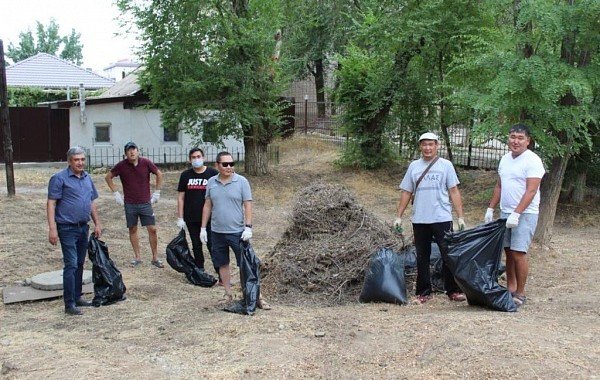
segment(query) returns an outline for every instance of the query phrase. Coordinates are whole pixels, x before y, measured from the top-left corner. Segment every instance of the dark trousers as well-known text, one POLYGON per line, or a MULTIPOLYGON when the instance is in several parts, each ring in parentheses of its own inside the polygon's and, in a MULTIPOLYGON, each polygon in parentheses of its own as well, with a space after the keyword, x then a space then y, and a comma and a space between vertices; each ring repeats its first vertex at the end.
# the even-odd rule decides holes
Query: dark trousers
POLYGON ((65 307, 75 307, 77 300, 81 297, 82 291, 82 286, 83 266, 85 261, 88 243, 88 234, 89 228, 87 224, 78 225, 62 224, 57 224, 57 229, 63 255, 64 268, 63 271, 63 292, 65 307))
POLYGON ((413 224, 413 229, 415 245, 417 256, 417 272, 416 295, 428 295, 432 293, 430 269, 431 244, 434 239, 439 247, 443 261, 442 272, 444 279, 444 285, 447 294, 461 291, 456 283, 454 278, 446 264, 448 251, 448 246, 444 239, 444 234, 449 231, 452 231, 452 221, 429 224, 413 224))
MULTIPOLYGON (((200 239, 201 223, 199 222, 185 222, 191 239, 192 245, 193 254, 196 265, 200 268, 204 269, 205 259, 203 253, 203 245, 200 239)), ((210 225, 209 223, 207 226, 207 246, 209 257, 212 250, 212 243, 210 225)), ((215 271, 218 275, 218 267, 214 266, 215 271)))

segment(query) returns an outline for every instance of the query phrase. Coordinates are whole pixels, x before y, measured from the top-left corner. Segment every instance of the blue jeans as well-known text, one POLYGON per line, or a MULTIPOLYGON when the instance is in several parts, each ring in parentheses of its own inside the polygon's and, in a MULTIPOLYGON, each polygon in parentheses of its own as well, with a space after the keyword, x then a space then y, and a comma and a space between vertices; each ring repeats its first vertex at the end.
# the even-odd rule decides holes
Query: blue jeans
POLYGON ((65 307, 74 307, 77 300, 81 297, 82 291, 83 266, 85 261, 88 243, 88 236, 89 226, 86 224, 81 225, 57 224, 57 229, 63 255, 64 266, 63 273, 63 292, 65 307))

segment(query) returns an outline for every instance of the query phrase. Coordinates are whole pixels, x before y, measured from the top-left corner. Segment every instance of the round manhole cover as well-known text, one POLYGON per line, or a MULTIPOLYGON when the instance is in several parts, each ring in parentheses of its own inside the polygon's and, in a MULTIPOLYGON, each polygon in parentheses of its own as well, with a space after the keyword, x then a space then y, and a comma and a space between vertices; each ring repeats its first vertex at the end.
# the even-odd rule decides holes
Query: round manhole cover
MULTIPOLYGON (((57 270, 55 271, 47 272, 36 275, 31 278, 31 287, 42 290, 59 290, 63 288, 63 270, 57 270)), ((83 284, 89 284, 92 280, 92 271, 88 270, 84 270, 83 275, 83 284)))

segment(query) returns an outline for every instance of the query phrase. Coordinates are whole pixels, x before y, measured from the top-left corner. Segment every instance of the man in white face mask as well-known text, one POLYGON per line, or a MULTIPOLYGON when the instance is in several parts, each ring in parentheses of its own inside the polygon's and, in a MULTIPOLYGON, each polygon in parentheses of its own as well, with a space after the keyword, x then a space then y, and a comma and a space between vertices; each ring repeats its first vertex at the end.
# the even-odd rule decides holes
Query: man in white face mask
MULTIPOLYGON (((204 160, 204 152, 199 148, 192 148, 189 153, 189 161, 192 167, 181 173, 178 188, 177 208, 178 214, 177 227, 182 228, 187 227, 191 239, 194 258, 198 267, 204 269, 204 257, 200 237, 202 213, 205 200, 206 186, 209 178, 219 173, 215 168, 205 166, 204 160)), ((207 246, 209 254, 211 250, 211 241, 208 239, 207 246)), ((218 269, 215 270, 218 275, 218 269)), ((206 227, 209 229, 210 225, 206 227)))

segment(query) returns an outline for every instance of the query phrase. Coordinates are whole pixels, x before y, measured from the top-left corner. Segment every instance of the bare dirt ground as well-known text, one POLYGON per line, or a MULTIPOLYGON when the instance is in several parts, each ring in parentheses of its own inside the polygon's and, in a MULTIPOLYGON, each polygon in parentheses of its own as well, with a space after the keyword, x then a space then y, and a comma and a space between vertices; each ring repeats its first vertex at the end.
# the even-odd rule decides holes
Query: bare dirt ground
MULTIPOLYGON (((85 309, 82 317, 66 317, 61 299, 0 306, 0 377, 8 379, 109 378, 113 379, 246 378, 524 378, 598 378, 600 371, 600 318, 598 249, 600 236, 596 221, 600 213, 597 200, 584 207, 561 206, 550 246, 532 248, 528 303, 518 313, 502 313, 450 302, 441 293, 426 305, 352 304, 331 307, 285 302, 264 289, 274 310, 258 312, 251 317, 222 312, 222 288, 201 289, 187 283, 184 276, 167 267, 163 270, 149 266, 150 256, 146 232, 141 233, 144 263, 139 269, 127 267, 132 255, 121 207, 115 205, 100 173, 93 175, 101 194, 98 204, 106 242, 127 286, 127 300, 111 306, 85 309)), ((268 178, 249 177, 253 187, 255 211, 253 244, 259 256, 266 256, 286 228, 296 190, 316 182, 342 183, 354 192, 363 206, 388 223, 393 219, 398 193, 396 188, 405 169, 401 167, 369 172, 335 169, 335 149, 322 143, 298 138, 281 144, 281 159, 268 178)), ((60 248, 48 244, 45 205, 47 180, 56 169, 16 169, 17 197, 7 199, 5 172, 0 171, 0 287, 6 287, 38 273, 62 268, 60 248)), ((460 172, 468 225, 478 224, 483 217, 495 175, 480 171, 460 172)), ((155 208, 158 219, 160 256, 164 259, 165 246, 176 234, 176 182, 180 172, 167 172, 162 198, 155 208)))

